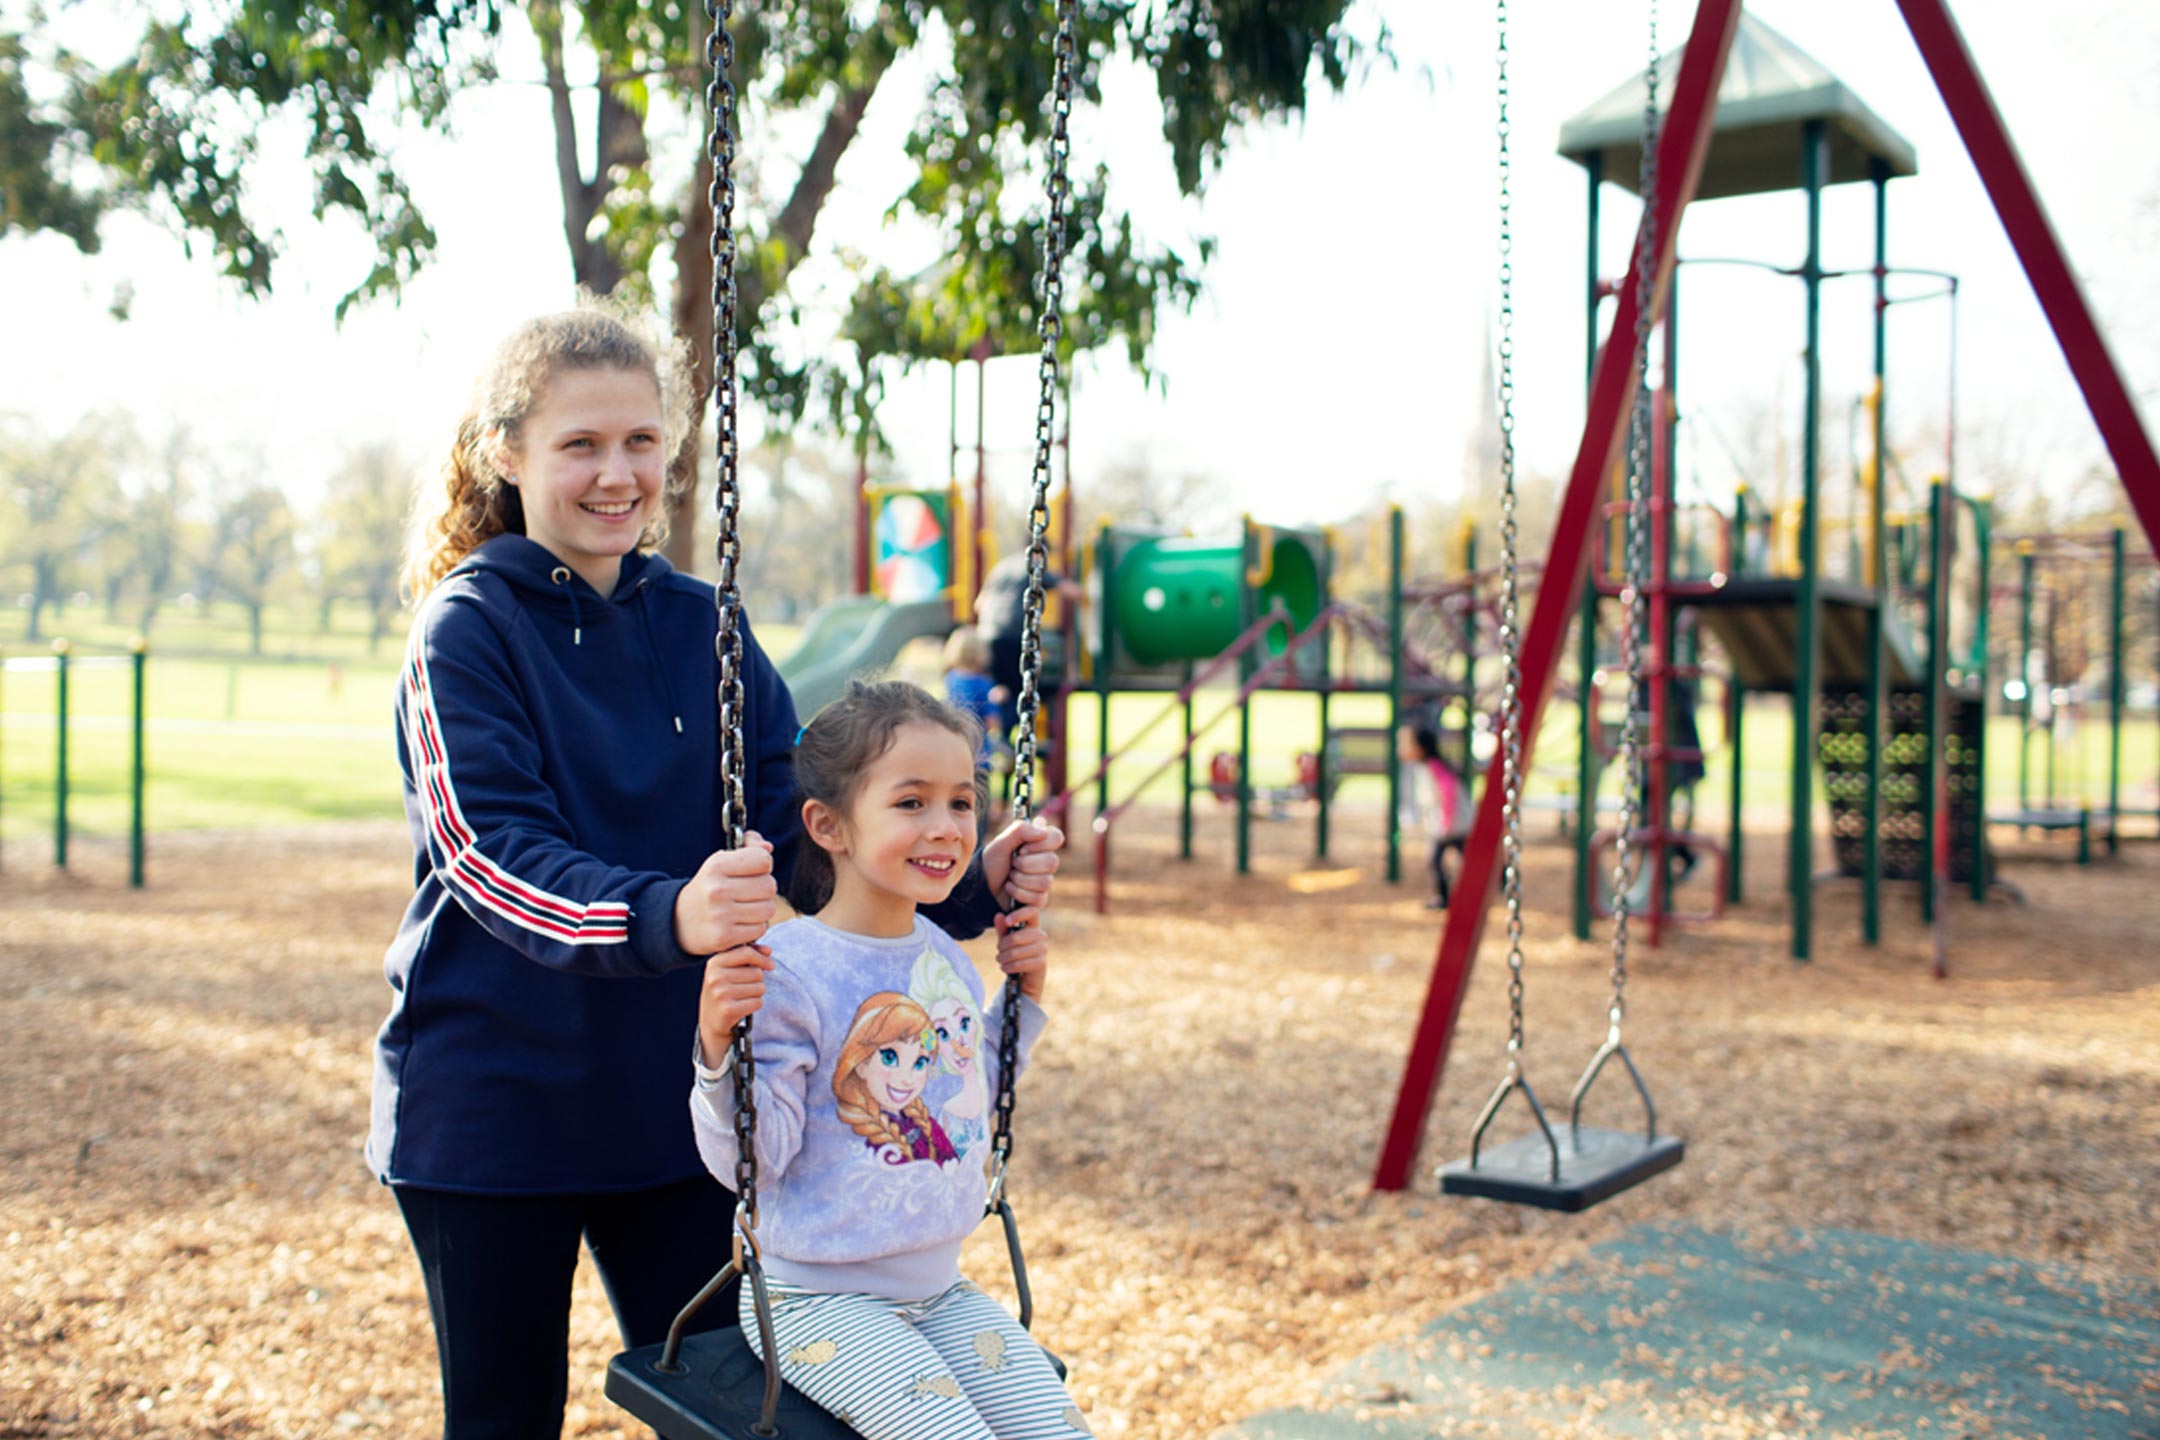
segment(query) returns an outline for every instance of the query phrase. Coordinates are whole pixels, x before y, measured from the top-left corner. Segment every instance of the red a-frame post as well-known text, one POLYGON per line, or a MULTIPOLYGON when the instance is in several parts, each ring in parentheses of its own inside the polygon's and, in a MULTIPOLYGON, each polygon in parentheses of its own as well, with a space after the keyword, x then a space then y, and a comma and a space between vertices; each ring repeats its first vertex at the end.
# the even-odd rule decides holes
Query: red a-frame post
MULTIPOLYGON (((2160 460, 1993 102, 1943 0, 1898 0, 1899 7, 2049 319, 2151 545, 2160 553, 2160 460)), ((1601 480, 1612 462, 1633 398, 1636 369, 1636 282, 1633 268, 1620 288, 1612 327, 1598 360, 1583 432, 1549 548, 1544 578, 1521 648, 1522 763, 1527 771, 1542 710, 1585 576, 1589 532, 1601 480)), ((1381 1190, 1404 1189, 1416 1160, 1498 876, 1502 819, 1500 787, 1484 785, 1456 889, 1372 1183, 1381 1190)), ((1653 316, 1663 307, 1680 219, 1694 194, 1711 136, 1717 94, 1741 9, 1741 0, 1700 0, 1659 144, 1653 316)))

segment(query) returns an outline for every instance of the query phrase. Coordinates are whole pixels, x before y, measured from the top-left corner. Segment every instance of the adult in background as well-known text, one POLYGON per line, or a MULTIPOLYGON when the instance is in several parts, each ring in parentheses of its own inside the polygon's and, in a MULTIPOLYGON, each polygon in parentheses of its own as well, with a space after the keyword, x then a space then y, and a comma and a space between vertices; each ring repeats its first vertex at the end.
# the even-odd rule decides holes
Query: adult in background
MULTIPOLYGON (((384 962, 393 1002, 378 1038, 368 1163, 393 1188, 422 1266, 442 1366, 447 1440, 559 1435, 566 1390, 568 1317, 579 1243, 589 1246, 627 1346, 658 1342, 676 1310, 728 1260, 734 1196, 702 1166, 681 1101, 693 1082, 691 1046, 707 958, 761 938, 801 840, 791 764, 799 719, 784 684, 746 625, 743 636, 746 844, 723 850, 714 590, 651 553, 663 536, 665 467, 686 418, 662 351, 623 318, 592 307, 531 322, 509 337, 481 378, 443 469, 443 509, 423 533, 407 571, 418 606, 398 693, 398 745, 416 888, 384 962)), ((1028 905, 1046 899, 1061 836, 1047 827, 1015 827, 998 836, 937 918, 963 936, 986 928, 1003 892, 1028 905)), ((734 1297, 716 1297, 700 1317, 710 1327, 734 1322, 734 1297)))

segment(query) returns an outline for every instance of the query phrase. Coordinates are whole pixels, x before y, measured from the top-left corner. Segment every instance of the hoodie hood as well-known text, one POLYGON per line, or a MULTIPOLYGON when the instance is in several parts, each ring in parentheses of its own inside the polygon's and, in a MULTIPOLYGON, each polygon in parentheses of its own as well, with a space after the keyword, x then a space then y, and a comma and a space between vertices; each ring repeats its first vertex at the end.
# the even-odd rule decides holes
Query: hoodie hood
POLYGON ((451 573, 486 573, 500 576, 518 589, 525 600, 552 598, 567 611, 568 595, 574 594, 585 604, 624 603, 641 589, 675 572, 671 563, 661 554, 636 551, 623 556, 614 592, 604 597, 542 545, 525 536, 507 533, 493 537, 468 555, 451 573))

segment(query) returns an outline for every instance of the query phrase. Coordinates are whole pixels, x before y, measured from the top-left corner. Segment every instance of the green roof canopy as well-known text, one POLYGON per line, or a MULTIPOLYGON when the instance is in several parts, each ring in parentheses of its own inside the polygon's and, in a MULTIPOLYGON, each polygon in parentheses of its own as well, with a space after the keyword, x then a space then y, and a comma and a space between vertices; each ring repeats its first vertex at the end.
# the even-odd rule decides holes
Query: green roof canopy
MULTIPOLYGON (((1743 10, 1719 90, 1712 139, 1696 198, 1706 199, 1785 190, 1800 186, 1803 127, 1811 119, 1825 122, 1830 158, 1827 184, 1869 179, 1871 161, 1882 161, 1891 177, 1912 176, 1918 168, 1914 149, 1820 63, 1743 10)), ((1637 192, 1645 79, 1640 72, 1561 126, 1558 153, 1588 167, 1594 155, 1602 159, 1602 178, 1637 192)), ((1681 51, 1665 56, 1659 65, 1661 109, 1669 107, 1681 51)))

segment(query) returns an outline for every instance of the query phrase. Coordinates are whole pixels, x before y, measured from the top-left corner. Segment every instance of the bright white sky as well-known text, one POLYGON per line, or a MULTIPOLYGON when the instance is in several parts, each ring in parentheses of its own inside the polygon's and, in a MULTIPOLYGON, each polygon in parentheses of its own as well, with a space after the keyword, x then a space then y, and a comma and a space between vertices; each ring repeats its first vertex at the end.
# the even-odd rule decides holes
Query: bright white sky
MULTIPOLYGON (((1080 112, 1080 159, 1109 158, 1122 195, 1157 236, 1217 235, 1222 245, 1195 313, 1165 318, 1155 361, 1167 384, 1150 391, 1110 352, 1081 362, 1074 429, 1078 483, 1111 463, 1216 475, 1235 507, 1276 524, 1334 520, 1383 495, 1404 501, 1456 491, 1480 411, 1479 372, 1493 290, 1492 44, 1487 6, 1386 3, 1400 66, 1240 143, 1198 210, 1177 198, 1144 79, 1116 76, 1108 112, 1080 112)), ((50 235, 0 243, 0 290, 13 338, 0 357, 0 404, 58 432, 91 408, 133 409, 153 432, 178 418, 220 448, 261 455, 298 499, 313 499, 348 447, 388 438, 419 464, 433 461, 482 358, 511 324, 571 298, 544 91, 509 83, 458 101, 455 136, 411 135, 402 152, 422 204, 443 237, 439 260, 395 308, 380 304, 333 328, 330 308, 365 264, 360 236, 307 219, 304 179, 273 150, 257 168, 288 242, 275 299, 249 303, 162 230, 130 217, 111 224, 104 254, 86 259, 50 235), (119 286, 133 287, 131 319, 106 314, 119 286)), ((2160 11, 2139 0, 2095 0, 2038 10, 2025 0, 1957 0, 1961 24, 2137 394, 2160 410, 2160 62, 2160 11)), ((1892 185, 1892 262, 1956 270, 1964 279, 1959 387, 1968 482, 1993 436, 2058 478, 2104 460, 2078 395, 1891 0, 1762 0, 1750 8, 1833 71, 1918 149, 1921 175, 1892 185)), ((1573 456, 1583 388, 1584 179, 1551 151, 1560 123, 1642 66, 1643 7, 1562 0, 1515 6, 1513 61, 1520 446, 1531 471, 1559 477, 1573 456)), ((1793 281, 1698 270, 1683 291, 1683 399, 1731 435, 1771 404, 1797 424, 1802 295, 1793 281)), ((878 220, 895 187, 909 92, 896 82, 848 156, 819 243, 924 261, 878 220)), ((1916 447, 1940 443, 1948 336, 1939 304, 1893 312, 1892 428, 1916 447)), ((1801 258, 1803 205, 1796 193, 1697 207, 1683 235, 1682 254, 1801 258)), ((1867 379, 1866 286, 1833 287, 1826 320, 1827 464, 1843 467, 1843 407, 1867 379)), ((939 373, 896 387, 886 419, 903 479, 934 481, 946 466, 946 379, 939 373)), ((992 366, 988 410, 1001 484, 1021 484, 1033 427, 1032 361, 992 366)), ((1864 266, 1872 257, 1867 187, 1846 186, 1826 204, 1827 263, 1864 266)), ((1608 188, 1605 266, 1622 269, 1634 203, 1608 188)), ((1660 20, 1666 49, 1683 43, 1692 10, 1668 2, 1660 20)))

